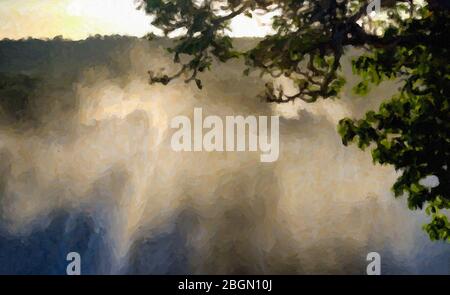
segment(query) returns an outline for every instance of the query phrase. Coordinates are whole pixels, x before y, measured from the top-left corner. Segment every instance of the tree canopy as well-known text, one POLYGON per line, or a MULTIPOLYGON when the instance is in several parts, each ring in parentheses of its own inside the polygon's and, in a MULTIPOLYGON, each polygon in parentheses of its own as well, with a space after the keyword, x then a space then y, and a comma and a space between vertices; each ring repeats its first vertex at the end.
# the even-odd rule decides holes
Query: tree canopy
POLYGON ((372 86, 377 85, 386 80, 398 80, 403 82, 394 97, 386 97, 378 110, 368 111, 363 119, 344 118, 339 122, 338 129, 344 145, 355 143, 362 149, 370 148, 375 163, 393 165, 400 174, 392 188, 396 196, 407 195, 409 209, 425 208, 431 220, 424 227, 432 240, 450 240, 450 224, 444 210, 450 208, 450 174, 449 170, 450 148, 450 73, 448 41, 450 37, 450 2, 443 0, 379 0, 203 0, 141 0, 141 6, 153 18, 152 25, 162 30, 165 35, 177 33, 173 46, 167 49, 174 55, 174 63, 179 64, 179 71, 173 74, 149 72, 151 83, 169 84, 172 79, 184 77, 185 82, 194 82, 201 90, 202 84, 199 74, 210 68, 214 59, 224 63, 233 58, 243 58, 247 67, 243 74, 248 75, 250 71, 257 70, 275 78, 283 76, 289 78, 295 86, 295 93, 290 93, 268 82, 263 96, 269 103, 285 103, 299 99, 312 104, 319 99, 336 98, 346 81, 340 73, 342 57, 348 48, 360 48, 362 53, 353 59, 353 71, 362 78, 353 90, 360 95, 366 95, 372 86), (231 20, 240 14, 249 17, 268 13, 272 16, 272 26, 275 33, 262 38, 252 49, 242 52, 233 47, 233 39, 227 35, 231 20), (371 7, 380 9, 370 14, 371 7))

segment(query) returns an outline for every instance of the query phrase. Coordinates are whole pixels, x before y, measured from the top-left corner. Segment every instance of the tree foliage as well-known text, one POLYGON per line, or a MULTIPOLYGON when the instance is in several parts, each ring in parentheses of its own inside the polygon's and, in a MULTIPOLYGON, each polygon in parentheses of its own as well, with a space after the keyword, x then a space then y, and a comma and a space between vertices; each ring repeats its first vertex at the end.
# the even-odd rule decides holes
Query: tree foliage
POLYGON ((370 148, 375 163, 393 165, 401 174, 392 188, 396 196, 407 195, 409 208, 414 209, 425 207, 432 220, 423 227, 433 240, 450 240, 450 225, 444 210, 450 208, 450 174, 449 170, 450 148, 450 74, 448 42, 450 38, 450 2, 443 0, 414 1, 410 0, 381 0, 381 10, 375 16, 367 12, 374 3, 369 0, 243 0, 141 0, 142 8, 154 18, 152 24, 167 35, 177 34, 175 45, 168 50, 173 54, 175 63, 180 65, 179 71, 173 74, 149 72, 150 82, 168 84, 171 80, 184 76, 186 82, 194 81, 198 87, 203 88, 198 74, 210 68, 214 59, 225 62, 233 58, 243 57, 247 66, 244 75, 255 69, 274 78, 285 76, 295 84, 295 93, 288 93, 282 88, 267 82, 264 97, 268 102, 284 103, 299 99, 311 103, 319 99, 336 98, 346 81, 339 73, 342 57, 348 48, 361 48, 363 53, 353 61, 353 71, 362 78, 353 91, 362 96, 369 92, 371 87, 389 79, 397 79, 403 83, 395 97, 387 98, 377 111, 370 111, 361 119, 343 118, 337 127, 344 144, 355 143, 362 149, 370 148), (259 14, 273 14, 272 21, 274 33, 265 37, 253 48, 244 52, 237 51, 233 46, 233 40, 227 34, 232 19, 240 14, 250 17, 259 14))

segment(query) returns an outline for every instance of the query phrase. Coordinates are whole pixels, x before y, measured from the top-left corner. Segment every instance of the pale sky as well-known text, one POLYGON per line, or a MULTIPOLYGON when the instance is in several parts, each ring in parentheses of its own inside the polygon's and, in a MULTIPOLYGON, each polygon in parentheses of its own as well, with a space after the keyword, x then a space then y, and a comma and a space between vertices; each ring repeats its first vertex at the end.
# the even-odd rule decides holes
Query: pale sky
MULTIPOLYGON (((151 31, 150 18, 142 11, 137 10, 134 0, 6 0, 0 0, 0 39, 6 38, 17 39, 30 37, 39 38, 51 38, 60 35, 68 39, 79 40, 95 34, 106 35, 116 34, 136 36, 140 37, 151 31)), ((232 22, 233 36, 237 37, 248 36, 263 36, 270 31, 270 27, 264 25, 269 18, 250 18, 243 16, 239 16, 232 22)))

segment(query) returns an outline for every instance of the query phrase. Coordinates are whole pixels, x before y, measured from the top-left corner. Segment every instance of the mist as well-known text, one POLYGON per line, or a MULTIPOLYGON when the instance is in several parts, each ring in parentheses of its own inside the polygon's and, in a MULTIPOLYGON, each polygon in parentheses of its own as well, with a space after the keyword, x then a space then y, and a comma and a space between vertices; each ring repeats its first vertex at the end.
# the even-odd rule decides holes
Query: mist
MULTIPOLYGON (((366 274, 366 254, 374 251, 381 254, 382 274, 448 274, 450 270, 450 251, 445 243, 431 242, 421 228, 425 221, 424 212, 408 210, 405 198, 395 199, 390 189, 398 174, 391 166, 373 165, 370 152, 343 146, 336 129, 337 122, 344 117, 359 117, 395 93, 398 86, 395 82, 384 83, 364 98, 352 94, 351 87, 358 79, 351 74, 350 62, 353 52, 349 49, 342 69, 348 83, 339 99, 308 104, 301 102, 283 105, 268 104, 257 98, 268 79, 255 73, 248 77, 242 76, 244 62, 237 60, 227 64, 216 64, 212 71, 202 75, 204 90, 178 79, 165 86, 148 84, 148 70, 175 71, 171 56, 164 51, 169 41, 161 39, 151 43, 143 39, 115 36, 74 42, 61 39, 9 41, 0 41, 0 72, 3 82, 0 93, 0 254, 0 273, 59 273, 65 270, 65 255, 71 251, 79 251, 87 273, 172 274, 366 274), (169 144, 174 130, 170 128, 171 118, 182 115, 192 118, 195 107, 201 107, 205 115, 280 116, 280 152, 278 160, 272 163, 261 163, 258 152, 174 152, 169 144)), ((249 46, 255 40, 239 39, 239 47, 249 46)), ((278 81, 288 87, 288 81, 278 81)))

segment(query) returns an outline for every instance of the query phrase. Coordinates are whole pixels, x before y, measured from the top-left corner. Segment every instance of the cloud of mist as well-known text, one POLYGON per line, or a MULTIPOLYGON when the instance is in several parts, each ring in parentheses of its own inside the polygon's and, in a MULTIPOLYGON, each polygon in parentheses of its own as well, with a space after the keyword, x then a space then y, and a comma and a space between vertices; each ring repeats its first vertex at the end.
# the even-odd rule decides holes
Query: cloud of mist
MULTIPOLYGON (((340 100, 275 106, 260 101, 255 97, 263 89, 264 78, 242 76, 243 65, 238 61, 218 66, 203 77, 204 91, 176 80, 168 86, 149 85, 146 74, 149 69, 172 69, 171 57, 164 52, 164 42, 149 44, 145 40, 127 39, 100 51, 103 59, 89 60, 81 51, 95 50, 87 45, 72 51, 70 42, 55 56, 42 66, 30 69, 17 67, 19 72, 42 77, 41 85, 29 103, 32 115, 19 122, 3 124, 0 130, 0 186, 1 221, 13 235, 27 235, 39 225, 44 228, 54 210, 83 211, 105 228, 111 255, 107 272, 116 273, 265 273, 270 274, 305 273, 365 273, 367 252, 376 251, 382 253, 382 264, 388 272, 417 273, 442 271, 442 265, 424 264, 422 257, 435 262, 448 255, 448 250, 440 244, 432 244, 420 228, 424 220, 421 212, 409 212, 403 199, 395 200, 389 189, 397 176, 391 167, 374 166, 369 152, 363 152, 353 147, 344 147, 336 130, 337 121, 344 116, 359 116, 392 94, 396 85, 385 85, 371 97, 355 98, 347 88, 340 100), (177 115, 193 116, 193 107, 202 107, 204 115, 280 115, 280 157, 275 163, 260 163, 258 152, 174 152, 170 147, 170 120, 177 115)), ((349 78, 350 70, 347 64, 343 70, 349 78)))

